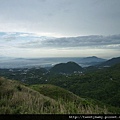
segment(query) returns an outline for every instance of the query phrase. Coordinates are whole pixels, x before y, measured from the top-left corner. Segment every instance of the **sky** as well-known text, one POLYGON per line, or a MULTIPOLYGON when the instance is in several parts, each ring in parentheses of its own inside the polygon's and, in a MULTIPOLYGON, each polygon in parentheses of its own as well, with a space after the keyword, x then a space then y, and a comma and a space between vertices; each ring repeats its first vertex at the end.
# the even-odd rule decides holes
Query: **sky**
POLYGON ((19 57, 75 57, 96 56, 104 58, 110 58, 119 56, 120 52, 120 0, 0 0, 0 56, 19 57))

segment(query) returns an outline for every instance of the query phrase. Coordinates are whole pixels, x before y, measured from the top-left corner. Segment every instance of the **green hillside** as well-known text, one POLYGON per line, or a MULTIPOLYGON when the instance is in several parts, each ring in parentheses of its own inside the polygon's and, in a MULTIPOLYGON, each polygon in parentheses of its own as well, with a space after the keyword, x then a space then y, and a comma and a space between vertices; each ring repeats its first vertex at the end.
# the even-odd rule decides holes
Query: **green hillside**
POLYGON ((98 100, 106 104, 106 105, 110 105, 116 107, 116 110, 112 110, 115 111, 118 113, 120 113, 120 79, 120 64, 117 64, 109 68, 87 73, 80 75, 79 74, 66 76, 63 77, 62 75, 61 77, 55 76, 55 77, 50 79, 49 82, 49 83, 65 88, 73 93, 85 98, 91 98, 95 100, 98 100), (61 79, 62 77, 62 81, 61 79))
POLYGON ((58 73, 74 73, 76 71, 81 71, 84 69, 76 63, 74 62, 66 62, 68 63, 63 63, 57 64, 49 70, 51 71, 49 72, 58 73))
POLYGON ((44 95, 49 97, 58 101, 59 100, 61 99, 62 101, 67 102, 74 102, 76 105, 80 103, 85 106, 88 105, 90 105, 90 103, 86 100, 83 98, 81 98, 69 91, 64 89, 57 86, 52 85, 48 84, 42 84, 38 85, 32 85, 31 88, 39 92, 44 95))
POLYGON ((12 80, 9 80, 4 78, 0 78, 0 114, 47 114, 64 114, 77 113, 81 114, 81 113, 85 114, 85 113, 89 114, 98 113, 109 113, 106 108, 101 108, 96 105, 95 107, 93 104, 86 100, 77 96, 70 92, 61 88, 51 85, 34 85, 29 87, 26 85, 20 83, 20 82, 12 80))
POLYGON ((36 85, 31 85, 30 87, 35 90, 46 96, 47 96, 58 101, 61 101, 63 105, 67 107, 68 110, 69 108, 71 112, 72 109, 72 113, 82 113, 80 112, 76 112, 78 111, 85 108, 85 109, 89 109, 84 113, 91 114, 93 110, 96 113, 110 113, 112 112, 108 112, 106 107, 104 106, 106 105, 98 101, 95 101, 91 99, 85 99, 78 96, 69 91, 64 89, 60 87, 49 84, 42 84, 38 85, 38 84, 36 85))

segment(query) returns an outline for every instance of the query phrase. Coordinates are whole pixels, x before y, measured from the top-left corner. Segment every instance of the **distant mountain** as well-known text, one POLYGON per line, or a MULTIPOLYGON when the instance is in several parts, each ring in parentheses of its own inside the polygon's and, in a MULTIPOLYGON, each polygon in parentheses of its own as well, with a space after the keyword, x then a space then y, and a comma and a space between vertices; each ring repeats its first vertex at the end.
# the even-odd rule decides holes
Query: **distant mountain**
POLYGON ((84 62, 103 62, 107 60, 100 58, 99 58, 95 56, 90 56, 92 57, 86 57, 82 59, 84 62))
POLYGON ((117 58, 113 58, 99 65, 99 66, 106 67, 107 67, 120 63, 120 57, 115 57, 117 58))
POLYGON ((70 61, 72 61, 78 64, 83 67, 92 66, 98 64, 102 63, 100 62, 104 62, 107 60, 93 56, 91 57, 55 57, 51 58, 53 57, 49 58, 20 58, 4 57, 0 57, 0 68, 22 68, 37 67, 39 66, 44 67, 54 67, 52 66, 60 63, 66 63, 70 61))
POLYGON ((81 71, 84 69, 76 63, 74 62, 66 62, 68 63, 63 63, 57 64, 49 70, 51 71, 49 72, 60 73, 74 73, 76 71, 81 71))

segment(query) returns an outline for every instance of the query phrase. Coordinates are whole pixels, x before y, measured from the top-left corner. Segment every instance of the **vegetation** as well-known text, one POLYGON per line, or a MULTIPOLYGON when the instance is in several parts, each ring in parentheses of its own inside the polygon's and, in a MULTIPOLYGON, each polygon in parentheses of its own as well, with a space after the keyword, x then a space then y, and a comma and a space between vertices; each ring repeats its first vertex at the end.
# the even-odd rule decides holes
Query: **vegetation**
POLYGON ((8 80, 4 78, 0 78, 0 114, 47 114, 62 114, 81 113, 85 114, 102 113, 109 113, 106 108, 100 108, 96 105, 97 106, 94 106, 90 103, 84 99, 81 98, 77 96, 72 93, 65 90, 61 88, 55 87, 57 86, 47 85, 34 85, 29 88, 28 86, 20 83, 21 82, 10 80, 8 80), (45 92, 43 91, 46 90, 45 92))
POLYGON ((60 77, 60 74, 59 76, 55 76, 51 79, 49 79, 49 83, 62 87, 82 97, 87 98, 91 98, 95 100, 98 100, 106 104, 108 104, 117 108, 116 111, 116 112, 120 113, 120 104, 119 106, 120 98, 120 72, 119 74, 120 68, 120 64, 116 64, 116 65, 106 69, 102 69, 97 71, 91 72, 84 74, 80 75, 80 74, 65 76, 60 77))
MULTIPOLYGON (((118 63, 119 58, 117 59, 113 59, 109 60, 108 62, 113 60, 113 64, 117 60, 118 65, 117 63, 113 66, 109 67, 97 66, 85 68, 84 71, 80 72, 64 73, 65 71, 62 73, 51 72, 51 71, 40 68, 35 68, 27 69, 29 68, 19 69, 0 69, 0 76, 4 76, 5 78, 0 78, 0 113, 35 113, 56 113, 54 114, 61 113, 120 113, 120 71, 120 63, 118 63), (7 78, 12 79, 14 80, 8 80, 7 78), (17 81, 13 81, 15 80, 19 80, 17 81)), ((65 67, 66 68, 64 69, 70 71, 70 67, 69 69, 65 67)), ((59 67, 63 70, 64 67, 59 67)), ((65 65, 68 64, 67 62, 65 65)))

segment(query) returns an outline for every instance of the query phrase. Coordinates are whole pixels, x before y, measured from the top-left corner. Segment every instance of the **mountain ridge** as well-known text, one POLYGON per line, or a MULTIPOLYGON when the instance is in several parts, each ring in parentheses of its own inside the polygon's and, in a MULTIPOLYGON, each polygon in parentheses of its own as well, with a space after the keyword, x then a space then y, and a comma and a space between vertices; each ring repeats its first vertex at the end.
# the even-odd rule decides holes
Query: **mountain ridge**
POLYGON ((120 63, 120 57, 114 57, 116 58, 112 58, 104 62, 99 65, 100 66, 104 67, 105 65, 106 67, 109 66, 107 67, 120 63))
POLYGON ((0 59, 0 68, 19 68, 30 67, 37 66, 41 67, 39 66, 44 67, 51 67, 56 64, 61 63, 63 63, 71 61, 75 62, 81 66, 83 67, 85 66, 89 66, 100 63, 104 61, 104 59, 100 58, 93 56, 95 57, 52 57, 48 58, 50 57, 46 58, 14 58, 6 57, 6 58, 4 57, 0 59))

